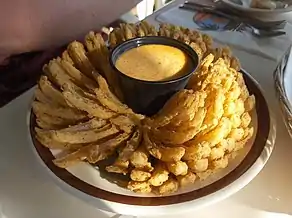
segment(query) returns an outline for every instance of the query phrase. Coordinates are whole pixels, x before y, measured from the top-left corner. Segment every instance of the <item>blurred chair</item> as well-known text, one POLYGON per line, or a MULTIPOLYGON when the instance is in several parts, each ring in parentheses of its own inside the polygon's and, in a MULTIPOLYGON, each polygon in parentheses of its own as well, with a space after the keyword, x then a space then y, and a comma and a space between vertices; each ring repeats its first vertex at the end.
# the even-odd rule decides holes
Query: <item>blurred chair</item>
POLYGON ((143 20, 146 17, 150 15, 154 12, 154 9, 157 10, 164 6, 165 4, 168 0, 144 0, 138 4, 136 8, 137 8, 137 13, 139 20, 143 20))

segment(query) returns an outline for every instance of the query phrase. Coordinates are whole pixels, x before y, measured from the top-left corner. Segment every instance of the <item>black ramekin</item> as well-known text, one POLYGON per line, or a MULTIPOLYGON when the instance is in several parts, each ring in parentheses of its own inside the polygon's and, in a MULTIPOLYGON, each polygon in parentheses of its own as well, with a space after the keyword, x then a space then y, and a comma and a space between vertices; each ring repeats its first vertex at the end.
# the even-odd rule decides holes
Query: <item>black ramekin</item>
POLYGON ((147 36, 149 37, 135 38, 131 39, 119 45, 112 50, 109 58, 110 64, 114 71, 113 75, 116 77, 117 84, 122 93, 125 103, 137 113, 143 114, 149 116, 153 115, 158 112, 172 95, 186 86, 191 76, 195 71, 199 64, 199 58, 197 53, 190 47, 184 43, 174 39, 166 37, 154 36, 147 36), (191 70, 184 75, 178 78, 165 81, 145 81, 130 77, 126 75, 121 72, 115 67, 115 63, 120 55, 129 50, 136 47, 148 44, 159 44, 172 46, 178 48, 184 52, 189 56, 189 60, 193 62, 191 70))

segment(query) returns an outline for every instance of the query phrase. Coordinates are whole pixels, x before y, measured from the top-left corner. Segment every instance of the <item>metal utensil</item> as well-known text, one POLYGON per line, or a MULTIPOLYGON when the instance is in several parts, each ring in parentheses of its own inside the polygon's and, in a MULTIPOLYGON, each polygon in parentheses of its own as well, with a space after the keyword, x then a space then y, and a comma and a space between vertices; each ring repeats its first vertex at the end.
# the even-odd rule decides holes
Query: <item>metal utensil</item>
POLYGON ((195 3, 186 2, 178 7, 181 9, 193 11, 203 12, 212 14, 229 19, 238 21, 240 20, 236 17, 232 15, 230 15, 221 11, 215 9, 217 8, 213 6, 203 5, 198 5, 195 3))
MULTIPOLYGON (((261 38, 270 38, 279 36, 284 35, 287 33, 283 31, 270 31, 258 29, 250 26, 249 29, 250 27, 250 32, 254 37, 261 38)), ((208 28, 204 28, 200 27, 199 29, 198 27, 198 30, 203 31, 213 31, 213 30, 208 28)))
POLYGON ((283 35, 287 34, 286 33, 285 31, 275 30, 265 30, 256 28, 248 24, 242 24, 244 23, 240 24, 238 28, 236 28, 240 31, 247 31, 251 33, 254 36, 258 38, 268 38, 275 37, 283 35))
POLYGON ((284 31, 269 31, 261 29, 253 28, 255 27, 250 26, 252 35, 256 37, 263 38, 278 37, 276 36, 286 35, 286 32, 284 31))

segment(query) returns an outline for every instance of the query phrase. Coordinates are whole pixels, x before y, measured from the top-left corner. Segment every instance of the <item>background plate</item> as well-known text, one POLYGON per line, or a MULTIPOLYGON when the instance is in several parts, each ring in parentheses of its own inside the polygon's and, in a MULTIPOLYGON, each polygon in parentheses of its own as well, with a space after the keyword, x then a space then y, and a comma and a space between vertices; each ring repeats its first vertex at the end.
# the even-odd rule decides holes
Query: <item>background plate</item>
POLYGON ((254 13, 255 15, 262 14, 275 14, 286 13, 292 11, 292 7, 291 5, 286 8, 282 8, 273 10, 264 9, 254 8, 246 7, 242 5, 236 4, 236 3, 229 0, 221 0, 222 2, 228 6, 233 8, 234 9, 245 12, 250 13, 254 13))

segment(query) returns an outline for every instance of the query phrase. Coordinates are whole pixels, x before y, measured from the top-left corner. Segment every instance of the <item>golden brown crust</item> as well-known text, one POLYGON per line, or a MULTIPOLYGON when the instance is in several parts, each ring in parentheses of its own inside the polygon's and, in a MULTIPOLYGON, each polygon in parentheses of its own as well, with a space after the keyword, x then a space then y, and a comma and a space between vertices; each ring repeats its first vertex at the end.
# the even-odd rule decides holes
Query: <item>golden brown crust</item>
POLYGON ((74 63, 74 64, 79 70, 90 78, 95 69, 91 63, 86 55, 86 53, 83 44, 79 42, 75 41, 71 43, 70 43, 67 48, 68 52, 74 63))
POLYGON ((97 101, 93 99, 88 98, 82 90, 77 90, 73 85, 69 84, 65 84, 63 94, 67 102, 75 107, 80 110, 85 111, 89 114, 103 119, 107 119, 112 117, 116 114, 109 109, 104 107, 97 101))
POLYGON ((50 104, 42 103, 43 102, 34 101, 32 104, 32 108, 35 114, 46 114, 55 117, 63 118, 69 120, 77 121, 82 120, 87 118, 86 114, 82 112, 72 108, 66 107, 66 108, 58 106, 54 106, 50 104))
POLYGON ((96 86, 96 82, 88 77, 76 68, 69 62, 65 60, 60 61, 60 63, 62 67, 66 72, 66 73, 74 79, 74 83, 80 87, 84 87, 90 90, 93 90, 96 86))
POLYGON ((62 54, 62 60, 66 61, 71 64, 74 65, 74 63, 67 50, 65 50, 62 54))
MULTIPOLYGON (((57 90, 48 79, 49 78, 45 76, 41 76, 40 80, 39 81, 39 88, 44 96, 48 99, 50 99, 50 103, 53 102, 62 106, 66 107, 68 106, 65 100, 65 99, 62 94, 61 91, 57 90)), ((36 95, 38 91, 39 90, 37 90, 36 95)), ((46 103, 48 102, 43 102, 46 103)))
POLYGON ((75 164, 81 161, 82 161, 86 160, 91 163, 95 163, 106 158, 111 155, 114 151, 116 147, 117 147, 126 140, 128 139, 129 135, 127 134, 122 134, 120 135, 119 135, 114 138, 110 139, 105 142, 97 143, 93 143, 89 145, 83 147, 77 150, 62 157, 58 158, 54 160, 54 164, 62 168, 66 168, 75 164))
POLYGON ((42 131, 42 135, 52 139, 59 142, 64 143, 78 144, 79 143, 89 143, 94 142, 107 137, 114 135, 119 132, 119 131, 115 126, 107 125, 100 128, 84 130, 82 131, 70 131, 62 129, 63 130, 46 130, 36 129, 36 131, 39 135, 42 131))

